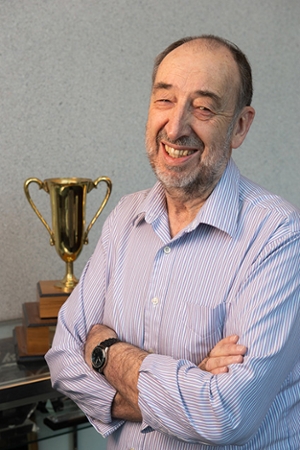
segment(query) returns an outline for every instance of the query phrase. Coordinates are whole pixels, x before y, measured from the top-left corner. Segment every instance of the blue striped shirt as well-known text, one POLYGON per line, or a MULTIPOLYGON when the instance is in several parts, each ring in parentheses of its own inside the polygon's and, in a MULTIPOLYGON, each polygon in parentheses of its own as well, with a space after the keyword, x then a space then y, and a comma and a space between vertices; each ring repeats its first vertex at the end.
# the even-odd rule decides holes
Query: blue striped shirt
POLYGON ((300 216, 298 211, 288 203, 241 176, 232 159, 218 184, 194 220, 174 238, 170 237, 164 192, 159 182, 153 188, 124 197, 107 220, 95 252, 84 270, 79 284, 61 310, 53 345, 46 358, 50 368, 54 387, 73 399, 86 414, 96 429, 108 439, 108 449, 185 450, 195 449, 258 450, 300 449, 300 260, 300 216), (101 322, 114 329, 122 340, 149 351, 141 366, 138 384, 142 424, 112 420, 110 412, 115 392, 103 376, 89 369, 83 359, 84 344, 90 326, 101 322), (233 364, 227 374, 213 375, 196 367, 220 339, 231 334, 239 334, 241 343, 248 348, 243 364, 233 364))

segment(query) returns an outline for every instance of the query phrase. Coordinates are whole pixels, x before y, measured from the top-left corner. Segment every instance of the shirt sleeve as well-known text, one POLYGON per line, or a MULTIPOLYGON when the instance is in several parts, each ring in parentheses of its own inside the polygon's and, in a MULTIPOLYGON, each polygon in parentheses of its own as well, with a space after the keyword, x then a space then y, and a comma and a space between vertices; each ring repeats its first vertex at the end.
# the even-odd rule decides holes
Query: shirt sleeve
POLYGON ((215 375, 202 371, 188 360, 175 360, 167 356, 151 354, 146 357, 141 365, 138 384, 139 394, 139 405, 144 419, 143 428, 145 432, 153 429, 185 441, 219 445, 241 445, 250 440, 262 425, 264 420, 275 420, 266 417, 276 396, 285 382, 284 389, 288 390, 288 376, 299 359, 300 324, 300 273, 299 269, 300 239, 299 233, 288 237, 282 237, 266 246, 243 278, 233 298, 227 298, 230 305, 223 332, 225 337, 236 332, 240 337, 240 343, 246 345, 248 349, 243 364, 232 365, 228 373, 215 375))
POLYGON ((84 347, 87 335, 91 326, 97 323, 102 323, 104 306, 106 279, 106 257, 105 230, 91 259, 86 266, 79 283, 60 310, 55 335, 51 348, 45 357, 50 369, 52 383, 53 387, 73 400, 86 415, 94 427, 105 437, 110 434, 122 425, 124 421, 113 420, 111 416, 111 407, 116 392, 106 380, 104 376, 90 369, 84 359, 84 347))

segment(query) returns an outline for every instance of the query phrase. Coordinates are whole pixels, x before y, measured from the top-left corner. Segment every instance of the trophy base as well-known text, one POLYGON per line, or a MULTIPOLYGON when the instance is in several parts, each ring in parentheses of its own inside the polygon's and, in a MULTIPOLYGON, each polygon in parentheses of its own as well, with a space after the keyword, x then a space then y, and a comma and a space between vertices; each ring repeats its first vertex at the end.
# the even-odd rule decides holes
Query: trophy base
POLYGON ((62 280, 55 283, 55 288, 59 289, 62 292, 66 294, 70 294, 78 283, 78 281, 74 276, 72 280, 65 280, 65 278, 62 280))
POLYGON ((36 354, 32 355, 27 353, 26 338, 25 331, 23 326, 16 326, 13 331, 14 344, 16 357, 16 360, 18 364, 29 363, 39 362, 44 360, 44 354, 36 354))
POLYGON ((57 288, 56 286, 61 281, 57 280, 47 280, 43 281, 39 281, 37 284, 37 298, 39 305, 39 315, 41 319, 53 318, 57 318, 59 310, 63 304, 69 296, 72 291, 68 292, 64 292, 63 290, 57 288))
POLYGON ((23 312, 23 326, 17 326, 14 331, 18 361, 27 360, 41 357, 50 349, 55 331, 56 319, 41 319, 39 315, 39 306, 37 302, 30 302, 22 304, 23 312))

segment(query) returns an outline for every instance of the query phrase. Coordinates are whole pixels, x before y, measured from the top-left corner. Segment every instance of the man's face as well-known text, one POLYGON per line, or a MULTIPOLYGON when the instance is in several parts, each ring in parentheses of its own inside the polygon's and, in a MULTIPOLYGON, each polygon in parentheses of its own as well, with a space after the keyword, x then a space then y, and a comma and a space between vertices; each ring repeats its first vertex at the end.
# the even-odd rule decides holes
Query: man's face
POLYGON ((159 66, 152 90, 146 132, 146 148, 151 165, 160 181, 164 184, 168 193, 173 189, 182 189, 186 193, 193 197, 209 194, 220 179, 230 157, 232 148, 231 136, 239 83, 239 75, 237 66, 230 53, 226 48, 221 47, 213 51, 206 47, 203 42, 193 41, 180 46, 167 55, 159 66))

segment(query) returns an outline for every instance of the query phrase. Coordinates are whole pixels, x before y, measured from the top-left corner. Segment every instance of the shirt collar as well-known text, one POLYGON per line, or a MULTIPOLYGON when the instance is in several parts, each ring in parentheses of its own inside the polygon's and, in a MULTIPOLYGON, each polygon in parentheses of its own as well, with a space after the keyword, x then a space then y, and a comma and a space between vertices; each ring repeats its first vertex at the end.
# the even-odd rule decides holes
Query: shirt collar
POLYGON ((156 182, 152 189, 150 189, 147 195, 140 205, 137 211, 135 222, 136 225, 144 220, 148 223, 152 223, 160 216, 166 213, 166 201, 165 194, 163 186, 160 182, 156 182))
MULTIPOLYGON (((239 204, 239 190, 240 172, 233 160, 231 158, 219 182, 196 216, 194 220, 185 228, 185 232, 193 231, 200 223, 206 224, 219 229, 233 236, 237 227, 237 223, 239 204)), ((141 204, 137 212, 135 223, 136 225, 144 219, 148 223, 152 223, 160 216, 166 213, 166 203, 164 189, 161 183, 157 182, 149 192, 141 204)))

